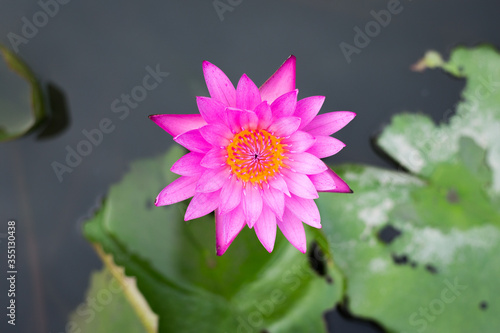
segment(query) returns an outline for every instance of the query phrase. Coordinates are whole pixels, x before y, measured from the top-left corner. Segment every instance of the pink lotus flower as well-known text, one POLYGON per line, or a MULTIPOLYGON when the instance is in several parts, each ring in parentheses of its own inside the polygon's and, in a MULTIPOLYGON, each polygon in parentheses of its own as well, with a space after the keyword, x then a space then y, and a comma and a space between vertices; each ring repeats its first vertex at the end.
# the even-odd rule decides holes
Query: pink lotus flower
POLYGON ((342 128, 356 116, 353 112, 341 111, 317 115, 324 101, 325 96, 314 96, 297 100, 298 91, 295 87, 296 57, 290 56, 276 72, 259 88, 244 73, 239 81, 236 90, 226 75, 217 67, 207 61, 203 62, 203 70, 210 97, 196 97, 200 114, 178 115, 163 114, 149 116, 155 123, 174 137, 175 141, 190 151, 172 166, 171 171, 182 176, 161 191, 156 200, 155 206, 169 205, 193 197, 185 214, 185 221, 206 215, 215 210, 217 255, 222 255, 245 225, 255 229, 258 238, 269 253, 273 250, 277 225, 288 240, 301 252, 306 252, 306 237, 302 222, 316 228, 321 228, 319 211, 314 201, 318 196, 318 192, 352 192, 346 183, 319 159, 338 153, 346 144, 330 136, 342 128))

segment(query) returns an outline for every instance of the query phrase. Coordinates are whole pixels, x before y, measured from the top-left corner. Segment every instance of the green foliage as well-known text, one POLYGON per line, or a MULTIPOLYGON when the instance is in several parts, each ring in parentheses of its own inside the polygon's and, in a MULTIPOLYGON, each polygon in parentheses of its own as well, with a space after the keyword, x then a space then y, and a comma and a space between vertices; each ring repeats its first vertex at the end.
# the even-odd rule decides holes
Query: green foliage
MULTIPOLYGON (((159 332, 234 332, 237 327, 250 332, 260 332, 263 328, 271 332, 304 332, 310 330, 317 332, 325 331, 322 314, 340 300, 342 278, 328 261, 330 278, 334 283, 327 282, 327 278, 320 276, 312 270, 307 257, 288 244, 282 236, 278 237, 275 251, 270 255, 258 241, 253 231, 247 228, 238 236, 224 256, 218 257, 215 253, 215 237, 213 215, 188 222, 182 221, 186 205, 180 204, 164 207, 153 207, 154 198, 160 189, 175 178, 169 171, 171 165, 185 152, 175 147, 166 156, 134 163, 129 174, 118 184, 112 187, 102 207, 93 219, 85 225, 84 233, 93 242, 100 244, 107 253, 112 254, 116 264, 125 268, 126 275, 136 276, 138 287, 155 313, 159 315, 159 332)), ((311 232, 308 239, 314 239, 311 232)))
POLYGON ((2 45, 0 45, 0 142, 3 141, 14 139, 25 134, 38 125, 45 117, 44 98, 40 84, 37 80, 32 72, 22 60, 2 45))
POLYGON ((122 284, 110 272, 106 267, 102 271, 92 273, 90 280, 90 286, 84 302, 71 314, 70 319, 66 328, 66 332, 94 333, 99 332, 141 333, 147 333, 133 308, 124 294, 122 284))
POLYGON ((498 203, 500 186, 500 56, 488 46, 470 50, 460 48, 454 51, 450 61, 441 65, 443 69, 468 79, 462 101, 458 104, 456 113, 445 123, 435 126, 431 119, 421 114, 404 114, 394 117, 392 123, 378 139, 378 145, 411 173, 393 172, 367 167, 345 166, 342 173, 355 192, 354 196, 322 196, 319 201, 324 227, 334 258, 344 274, 347 285, 346 293, 350 309, 355 315, 376 320, 391 332, 497 332, 500 327, 500 310, 496 295, 500 295, 500 256, 500 211, 498 203), (386 235, 393 227, 401 234, 393 233, 391 238, 386 235))

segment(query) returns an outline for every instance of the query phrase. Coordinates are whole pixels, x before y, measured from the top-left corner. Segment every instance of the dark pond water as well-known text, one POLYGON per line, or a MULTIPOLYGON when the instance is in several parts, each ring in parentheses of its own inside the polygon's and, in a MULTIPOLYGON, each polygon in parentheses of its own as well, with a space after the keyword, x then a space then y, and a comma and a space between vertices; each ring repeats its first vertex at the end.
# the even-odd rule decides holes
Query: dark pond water
MULTIPOLYGON (((218 14, 212 1, 104 1, 60 0, 59 8, 51 7, 53 14, 46 22, 39 16, 40 29, 16 47, 8 40, 9 33, 23 34, 24 20, 32 21, 42 7, 37 1, 0 0, 0 42, 15 48, 45 83, 51 83, 63 90, 69 109, 69 126, 60 135, 42 140, 33 135, 11 142, 0 144, 0 267, 4 268, 7 220, 14 219, 18 224, 18 307, 16 328, 9 326, 0 312, 0 332, 63 333, 68 314, 83 300, 90 272, 99 268, 101 263, 81 234, 81 223, 90 215, 109 186, 123 177, 131 161, 160 154, 171 144, 171 140, 146 117, 151 113, 192 113, 197 111, 194 96, 207 94, 202 75, 201 62, 206 59, 218 65, 235 82, 244 71, 259 85, 291 54, 297 55, 298 96, 327 95, 322 111, 349 110, 356 112, 359 117, 337 136, 349 146, 330 160, 331 163, 353 162, 392 167, 373 151, 370 140, 390 120, 390 116, 403 110, 425 112, 439 122, 457 102, 463 83, 436 71, 413 73, 408 68, 428 49, 435 49, 445 54, 457 44, 474 45, 485 41, 500 47, 498 7, 493 1, 448 0, 444 1, 360 1, 292 0, 270 1, 232 0, 231 10, 218 14), (110 119, 115 127, 71 172, 58 179, 51 166, 54 161, 64 162, 67 146, 74 149, 84 137, 82 131, 95 129, 104 118, 110 119), (113 113, 112 103, 141 83, 149 67, 170 73, 144 99, 129 109, 129 113, 113 113), (394 12, 380 24, 371 24, 368 39, 356 38, 355 28, 365 29, 368 22, 376 22, 370 11, 388 10, 394 12), (339 45, 358 47, 347 58, 339 45)), ((346 318, 338 311, 327 316, 331 332, 380 332, 376 327, 346 318)), ((3 277, 0 281, 0 308, 5 309, 7 284, 3 277)))

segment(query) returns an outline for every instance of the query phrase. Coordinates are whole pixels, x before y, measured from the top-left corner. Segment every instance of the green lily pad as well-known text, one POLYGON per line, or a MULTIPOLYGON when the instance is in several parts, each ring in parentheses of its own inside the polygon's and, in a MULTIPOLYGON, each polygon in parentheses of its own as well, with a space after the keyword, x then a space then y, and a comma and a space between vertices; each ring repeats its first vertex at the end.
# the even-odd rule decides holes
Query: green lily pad
MULTIPOLYGON (((391 157, 411 173, 397 172, 362 166, 344 166, 340 173, 355 192, 353 196, 335 195, 334 199, 323 194, 318 201, 323 220, 324 231, 334 258, 346 280, 345 296, 350 310, 354 315, 375 320, 391 332, 498 332, 500 328, 500 304, 497 297, 500 293, 500 207, 499 203, 500 181, 500 55, 490 47, 484 46, 473 49, 457 48, 448 62, 438 62, 434 52, 428 60, 429 67, 440 67, 445 71, 467 79, 462 101, 457 106, 456 114, 438 126, 427 116, 420 114, 396 115, 378 139, 377 144, 391 157)), ((419 63, 420 69, 427 62, 425 58, 419 63)))
MULTIPOLYGON (((330 309, 339 301, 343 284, 341 277, 331 261, 326 262, 328 273, 322 277, 312 269, 307 255, 301 254, 279 234, 274 252, 270 255, 259 242, 253 230, 246 228, 240 233, 224 256, 216 256, 215 243, 214 216, 209 216, 188 222, 182 221, 186 207, 184 203, 159 208, 153 205, 156 194, 176 176, 169 171, 171 166, 184 152, 179 148, 173 148, 167 155, 134 163, 130 171, 120 183, 112 187, 103 205, 94 218, 85 224, 84 233, 89 240, 102 246, 105 252, 111 254, 117 265, 124 267, 127 275, 136 277, 138 288, 159 318, 159 332, 234 332, 239 329, 243 332, 260 332, 264 329, 271 333, 280 332, 326 332, 323 313, 330 309)), ((320 241, 321 236, 309 231, 308 238, 311 242, 316 238, 320 241)))
POLYGON ((85 299, 70 316, 69 321, 66 327, 66 332, 77 332, 84 333, 107 332, 134 333, 148 333, 137 314, 129 303, 129 299, 125 296, 122 282, 115 278, 107 268, 103 268, 101 271, 92 273, 90 281, 90 286, 85 299))
POLYGON ((20 58, 5 47, 0 44, 0 86, 0 142, 3 141, 14 139, 25 134, 37 126, 45 117, 44 97, 41 86, 30 69, 20 58))
MULTIPOLYGON (((429 117, 421 114, 405 114, 396 116, 391 125, 383 132, 378 141, 378 145, 397 161, 411 172, 419 176, 430 177, 437 166, 445 162, 456 159, 460 153, 459 142, 462 137, 469 138, 477 145, 486 151, 486 161, 493 172, 492 185, 489 189, 497 196, 500 190, 500 56, 494 49, 488 46, 484 46, 473 49, 458 48, 452 53, 450 61, 441 65, 442 70, 466 79, 466 86, 462 94, 463 100, 457 105, 455 114, 448 120, 449 114, 443 113, 443 122, 438 128, 429 117)), ((426 59, 421 60, 425 63, 426 59)))

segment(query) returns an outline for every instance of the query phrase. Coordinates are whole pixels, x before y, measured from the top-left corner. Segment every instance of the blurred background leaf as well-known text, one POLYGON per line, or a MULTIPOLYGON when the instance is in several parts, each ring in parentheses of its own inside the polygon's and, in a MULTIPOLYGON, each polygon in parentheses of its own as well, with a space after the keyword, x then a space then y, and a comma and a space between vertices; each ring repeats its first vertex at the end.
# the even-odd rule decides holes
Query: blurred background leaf
POLYGON ((2 45, 0 45, 0 78, 0 142, 16 138, 25 134, 38 125, 46 116, 43 92, 41 85, 27 65, 15 54, 2 45))
MULTIPOLYGON (((124 276, 119 267, 115 266, 110 258, 107 259, 103 258, 106 264, 101 271, 93 272, 90 278, 90 285, 86 295, 85 302, 79 305, 75 311, 70 316, 69 321, 66 327, 66 332, 94 333, 99 332, 142 333, 154 332, 154 330, 149 330, 145 328, 155 327, 146 325, 131 304, 134 304, 134 298, 139 298, 143 297, 131 291, 132 289, 136 289, 134 279, 130 278, 124 276)), ((145 308, 141 313, 147 312, 145 308)), ((141 303, 139 300, 135 303, 141 303)))
POLYGON ((69 109, 65 94, 56 84, 50 82, 43 84, 35 75, 22 59, 4 46, 0 44, 0 54, 2 55, 0 63, 0 142, 15 139, 28 133, 42 125, 44 126, 37 135, 37 139, 47 139, 58 135, 69 127, 70 119, 69 109))

